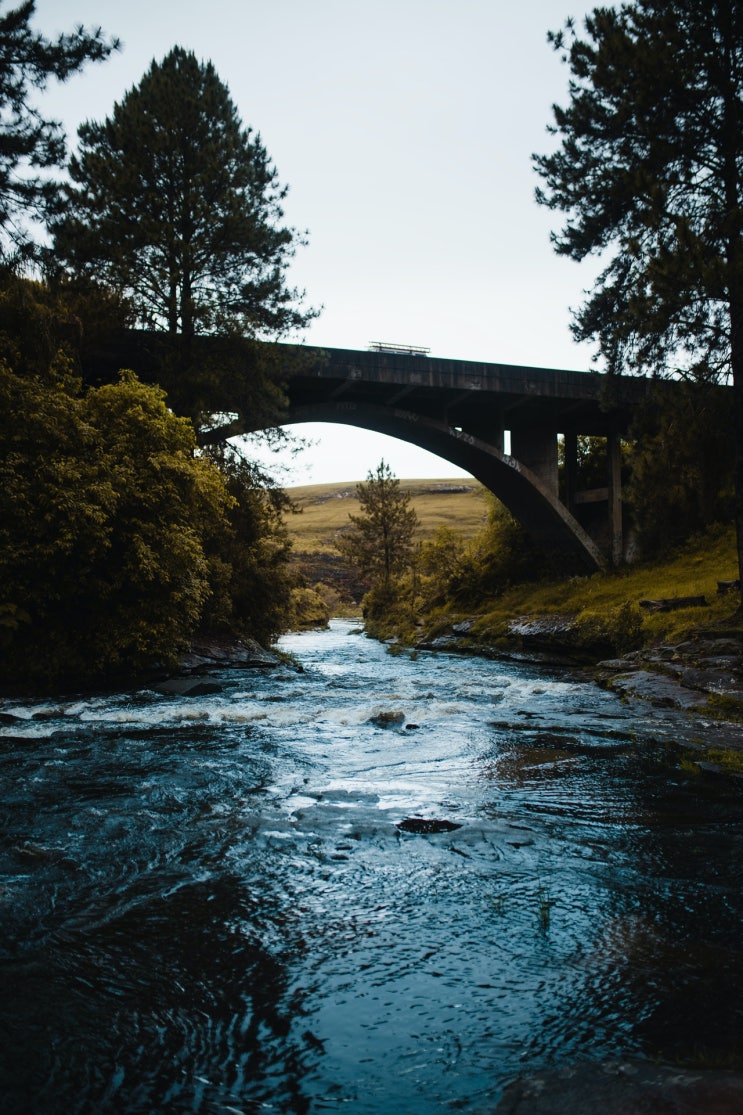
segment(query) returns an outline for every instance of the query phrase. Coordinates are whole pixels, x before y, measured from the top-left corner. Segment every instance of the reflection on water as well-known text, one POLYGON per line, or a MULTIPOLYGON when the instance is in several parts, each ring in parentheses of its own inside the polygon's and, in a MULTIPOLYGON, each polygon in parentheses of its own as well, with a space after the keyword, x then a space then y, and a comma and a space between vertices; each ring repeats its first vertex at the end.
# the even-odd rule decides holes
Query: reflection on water
POLYGON ((305 668, 268 674, 225 673, 223 693, 179 701, 147 691, 40 704, 1 703, 0 715, 0 1084, 9 1113, 104 1112, 406 1112, 491 1111, 508 1079, 524 1071, 589 1057, 634 1056, 723 1060, 740 1051, 742 834, 739 784, 694 779, 675 771, 664 746, 691 729, 665 713, 641 714, 581 678, 535 668, 442 656, 394 657, 338 620, 329 632, 288 636, 283 642, 305 668), (448 819, 462 827, 424 836, 399 830, 397 823, 409 816, 448 819))

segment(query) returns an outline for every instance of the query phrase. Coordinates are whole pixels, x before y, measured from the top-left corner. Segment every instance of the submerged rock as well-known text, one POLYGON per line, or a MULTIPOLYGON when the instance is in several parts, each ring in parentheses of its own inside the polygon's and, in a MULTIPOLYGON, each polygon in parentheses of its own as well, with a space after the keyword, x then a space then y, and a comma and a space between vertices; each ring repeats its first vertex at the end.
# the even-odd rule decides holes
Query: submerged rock
POLYGON ((370 717, 368 722, 378 727, 387 728, 396 726, 402 723, 405 719, 405 715, 402 710, 394 709, 382 710, 377 712, 370 717))
POLYGON ((175 678, 164 681, 154 686, 155 690, 165 695, 186 697, 190 698, 212 694, 221 693, 223 688, 219 683, 203 677, 194 677, 192 678, 175 678))
POLYGON ((462 825, 445 819, 430 819, 418 817, 410 817, 396 824, 397 829, 405 832, 417 834, 433 834, 453 831, 462 827, 462 825))

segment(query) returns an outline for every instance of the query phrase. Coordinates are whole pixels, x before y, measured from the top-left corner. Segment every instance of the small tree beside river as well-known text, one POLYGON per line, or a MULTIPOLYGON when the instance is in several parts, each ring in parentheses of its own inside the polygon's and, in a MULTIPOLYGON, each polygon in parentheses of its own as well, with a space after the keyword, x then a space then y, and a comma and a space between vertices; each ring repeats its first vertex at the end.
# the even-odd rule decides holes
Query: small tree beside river
POLYGON ((370 590, 365 599, 366 613, 373 617, 386 611, 396 599, 400 580, 410 567, 413 548, 413 536, 418 524, 418 516, 412 507, 409 494, 401 490, 400 483, 383 459, 374 471, 369 471, 366 482, 357 484, 356 490, 361 508, 360 515, 348 515, 352 526, 340 535, 336 543, 339 550, 349 564, 358 569, 369 584, 370 590))

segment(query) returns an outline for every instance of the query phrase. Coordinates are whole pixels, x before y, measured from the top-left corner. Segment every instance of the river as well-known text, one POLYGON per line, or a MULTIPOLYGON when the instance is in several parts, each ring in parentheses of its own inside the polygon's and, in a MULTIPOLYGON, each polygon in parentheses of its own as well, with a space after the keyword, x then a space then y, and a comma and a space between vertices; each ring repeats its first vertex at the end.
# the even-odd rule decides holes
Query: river
POLYGON ((724 1063, 741 1051, 743 868, 742 783, 681 770, 672 748, 680 733, 708 729, 647 706, 625 704, 578 673, 440 654, 394 655, 340 619, 327 631, 289 635, 280 642, 304 669, 223 672, 221 693, 181 700, 148 690, 40 702, 0 701, 0 1092, 8 1115, 99 1113, 322 1113, 432 1115, 493 1112, 508 1080, 546 1067, 619 1057, 724 1063), (413 817, 450 821, 444 832, 407 832, 398 824, 413 817))

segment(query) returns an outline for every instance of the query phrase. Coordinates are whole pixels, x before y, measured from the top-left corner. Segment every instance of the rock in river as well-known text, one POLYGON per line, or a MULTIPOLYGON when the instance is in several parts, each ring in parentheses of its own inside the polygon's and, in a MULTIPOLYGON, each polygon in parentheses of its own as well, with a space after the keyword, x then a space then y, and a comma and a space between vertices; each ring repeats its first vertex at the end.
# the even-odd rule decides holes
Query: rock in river
POLYGON ((154 688, 159 692, 170 696, 193 697, 208 695, 222 692, 223 688, 220 684, 203 677, 172 678, 157 684, 154 688))
POLYGON ((402 831, 417 834, 432 834, 452 831, 463 827, 459 824, 445 819, 430 819, 418 817, 411 817, 397 823, 396 827, 402 831))

